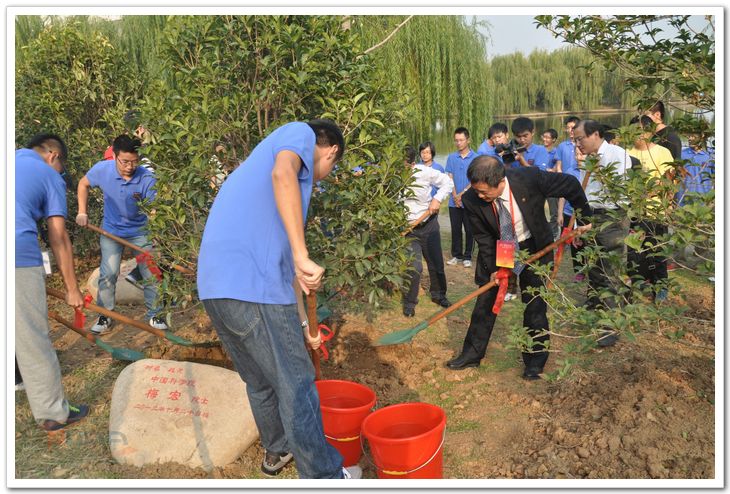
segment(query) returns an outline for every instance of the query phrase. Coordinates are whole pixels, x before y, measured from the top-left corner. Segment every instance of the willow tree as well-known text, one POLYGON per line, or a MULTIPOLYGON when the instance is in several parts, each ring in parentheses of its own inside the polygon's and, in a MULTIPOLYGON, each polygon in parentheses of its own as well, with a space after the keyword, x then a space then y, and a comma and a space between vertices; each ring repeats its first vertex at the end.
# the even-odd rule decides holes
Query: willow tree
MULTIPOLYGON (((488 68, 485 35, 479 31, 477 20, 468 21, 462 16, 424 16, 412 16, 386 43, 367 54, 383 75, 400 92, 412 140, 422 140, 430 137, 437 122, 449 130, 462 125, 469 128, 474 136, 483 135, 490 124, 491 112, 491 97, 494 87, 487 73, 488 68)), ((382 41, 406 20, 407 16, 357 16, 352 19, 351 28, 361 34, 363 50, 367 50, 382 41)))
POLYGON ((580 112, 593 110, 603 106, 618 108, 627 107, 627 98, 621 85, 622 75, 619 70, 609 70, 600 65, 595 65, 593 56, 584 50, 570 47, 548 52, 544 50, 535 50, 526 57, 521 52, 495 57, 490 61, 488 75, 494 79, 493 107, 496 115, 527 113, 535 111, 557 112, 566 110, 580 112))

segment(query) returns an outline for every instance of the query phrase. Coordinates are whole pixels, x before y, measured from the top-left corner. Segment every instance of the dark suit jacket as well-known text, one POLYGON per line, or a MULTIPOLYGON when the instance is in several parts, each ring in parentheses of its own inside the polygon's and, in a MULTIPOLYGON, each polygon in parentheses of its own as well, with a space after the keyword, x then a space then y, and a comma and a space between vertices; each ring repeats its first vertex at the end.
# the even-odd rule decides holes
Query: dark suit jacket
MULTIPOLYGON (((589 217, 592 212, 580 183, 574 176, 566 174, 546 172, 534 167, 525 168, 505 169, 505 172, 516 204, 520 209, 526 225, 535 241, 536 252, 553 242, 551 230, 544 211, 545 200, 549 197, 565 197, 575 210, 581 210, 583 217, 589 217)), ((496 241, 500 239, 498 223, 492 204, 479 198, 472 187, 462 197, 464 208, 471 224, 474 238, 479 248, 475 278, 477 284, 482 285, 488 282, 492 272, 496 271, 496 241)), ((552 254, 547 254, 541 260, 542 264, 552 260, 552 254)))

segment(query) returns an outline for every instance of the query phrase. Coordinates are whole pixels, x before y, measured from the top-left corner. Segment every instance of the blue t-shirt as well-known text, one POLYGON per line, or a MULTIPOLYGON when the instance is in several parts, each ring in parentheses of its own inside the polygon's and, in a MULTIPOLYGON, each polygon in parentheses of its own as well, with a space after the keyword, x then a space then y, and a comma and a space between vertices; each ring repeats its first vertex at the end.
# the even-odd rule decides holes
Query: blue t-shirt
MULTIPOLYGON (((447 159, 447 163, 444 172, 453 174, 454 188, 454 193, 458 194, 469 185, 469 181, 467 177, 467 170, 472 161, 478 156, 474 151, 470 150, 466 157, 462 157, 458 151, 450 154, 447 159)), ((456 207, 452 194, 450 196, 448 207, 456 207)))
POLYGON ((557 147, 555 147, 551 150, 546 150, 548 153, 548 164, 546 168, 551 169, 555 168, 557 160, 557 147))
POLYGON ((137 167, 131 179, 125 181, 117 170, 115 160, 107 160, 98 162, 87 172, 86 177, 92 187, 99 187, 103 191, 104 205, 103 223, 102 228, 107 231, 122 238, 136 237, 145 234, 145 229, 147 222, 147 217, 139 207, 139 203, 147 199, 154 199, 156 192, 153 187, 156 182, 155 175, 143 166, 137 167))
POLYGON ((285 305, 297 303, 292 285, 295 276, 294 263, 289 241, 274 198, 272 174, 277 154, 284 150, 292 151, 300 157, 302 164, 298 177, 302 201, 303 218, 305 222, 312 192, 314 151, 316 138, 313 130, 304 122, 292 122, 278 128, 256 146, 248 157, 227 179, 221 187, 212 205, 203 234, 198 260, 197 277, 198 296, 201 300, 226 298, 256 303, 285 305))
MULTIPOLYGON (((575 157, 575 144, 569 139, 559 143, 556 149, 556 159, 561 161, 562 174, 563 173, 569 174, 575 177, 580 181, 581 180, 581 176, 577 161, 575 157)), ((573 211, 572 207, 568 201, 565 201, 564 214, 572 215, 573 211)))
POLYGON ((705 194, 711 190, 713 185, 711 177, 714 176, 715 171, 714 154, 711 154, 704 150, 695 150, 689 147, 682 148, 681 159, 690 161, 691 164, 685 164, 685 169, 688 173, 681 185, 678 195, 680 206, 686 202, 685 195, 690 192, 705 194))
POLYGON ((66 190, 66 185, 60 174, 46 163, 37 152, 31 149, 18 149, 15 155, 15 267, 35 267, 43 264, 38 237, 37 222, 41 219, 56 216, 67 217, 66 190))
MULTIPOLYGON (((549 167, 549 157, 548 152, 544 146, 535 144, 532 144, 521 154, 530 166, 534 166, 544 171, 549 167)), ((516 168, 521 166, 520 162, 517 160, 511 165, 516 168)))

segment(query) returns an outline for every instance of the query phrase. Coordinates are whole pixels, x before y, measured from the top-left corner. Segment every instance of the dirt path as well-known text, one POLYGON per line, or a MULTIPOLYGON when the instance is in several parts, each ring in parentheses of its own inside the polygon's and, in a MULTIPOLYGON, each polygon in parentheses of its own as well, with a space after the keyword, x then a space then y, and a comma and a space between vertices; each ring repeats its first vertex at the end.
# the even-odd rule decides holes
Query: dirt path
MULTIPOLYGON (((323 378, 353 380, 371 387, 377 394, 379 407, 411 401, 425 401, 442 407, 447 413, 447 431, 444 449, 444 478, 714 478, 714 463, 714 313, 712 288, 693 290, 692 314, 699 319, 693 329, 674 339, 655 333, 639 334, 635 342, 623 337, 613 349, 592 350, 576 363, 572 374, 557 382, 521 380, 522 365, 518 351, 507 349, 509 327, 521 320, 521 304, 508 302, 499 318, 486 357, 479 368, 456 372, 447 370, 443 363, 459 351, 473 302, 422 332, 407 345, 376 347, 371 344, 387 332, 409 328, 438 310, 425 293, 421 295, 415 320, 403 318, 397 303, 370 322, 362 316, 346 314, 332 324, 338 333, 330 348, 331 359, 322 365, 323 378)), ((51 461, 65 463, 59 472, 48 459, 38 462, 38 443, 45 441, 31 420, 23 394, 16 392, 16 476, 20 478, 67 477, 110 478, 261 478, 258 468, 262 452, 258 444, 246 451, 234 464, 209 472, 168 464, 136 468, 116 465, 108 454, 108 405, 114 380, 125 364, 112 361, 108 354, 57 324, 51 324, 68 393, 88 400, 94 408, 93 418, 79 427, 99 436, 98 442, 51 461)), ((170 345, 148 334, 120 326, 104 340, 116 345, 144 351, 147 356, 227 365, 221 350, 193 350, 170 345)), ((178 334, 199 341, 213 338, 207 319, 201 312, 188 311, 175 317, 178 334)), ((446 267, 450 299, 455 300, 473 290, 473 271, 459 265, 446 267)), ((119 307, 122 312, 140 318, 144 310, 138 307, 119 307)), ((556 371, 561 354, 551 355, 546 372, 556 371)), ((375 478, 375 470, 363 459, 364 477, 375 478)), ((296 479, 295 468, 287 468, 281 476, 296 479)), ((564 278, 571 276, 569 265, 560 272, 564 278)), ((70 318, 70 310, 57 309, 70 318)), ((673 328, 658 328, 660 334, 673 328)))

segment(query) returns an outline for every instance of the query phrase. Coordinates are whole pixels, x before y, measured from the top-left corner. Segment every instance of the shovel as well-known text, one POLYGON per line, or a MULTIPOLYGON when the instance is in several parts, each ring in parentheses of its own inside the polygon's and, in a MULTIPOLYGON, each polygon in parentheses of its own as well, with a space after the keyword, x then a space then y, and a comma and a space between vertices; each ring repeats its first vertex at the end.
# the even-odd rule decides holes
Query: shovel
MULTIPOLYGON (((414 336, 428 327, 437 321, 450 314, 464 305, 471 300, 486 292, 498 284, 492 280, 453 304, 449 307, 433 315, 427 320, 421 322, 413 328, 397 331, 384 335, 376 342, 376 346, 382 346, 400 344, 410 342, 414 336)), ((570 240, 584 232, 580 229, 576 229, 552 243, 542 249, 528 258, 523 264, 530 264, 539 259, 554 249, 559 245, 570 240)))
MULTIPOLYGON (((309 325, 309 333, 310 337, 316 337, 319 332, 317 313, 317 296, 315 290, 310 290, 309 294, 307 294, 307 317, 309 325)), ((318 350, 310 348, 310 353, 315 372, 315 380, 321 380, 320 359, 318 350)))
MULTIPOLYGON (((216 341, 197 343, 188 340, 175 335, 168 330, 161 330, 144 323, 140 322, 118 313, 88 302, 87 307, 93 311, 116 320, 123 323, 153 334, 161 338, 165 338, 175 344, 191 347, 210 347, 220 345, 216 341)), ((48 294, 65 301, 65 294, 59 290, 48 287, 46 289, 48 294)))
MULTIPOLYGON (((91 230, 115 241, 120 244, 140 253, 144 256, 143 259, 147 261, 148 263, 152 261, 148 251, 121 238, 104 230, 99 227, 89 223, 85 227, 91 230)), ((186 275, 195 275, 195 272, 187 268, 174 264, 169 264, 172 268, 186 275)), ((152 265, 150 265, 150 269, 152 272, 152 265)))
POLYGON ((425 212, 418 218, 409 224, 409 226, 405 231, 401 233, 401 236, 405 236, 411 232, 417 226, 431 216, 431 212, 427 210, 426 212, 425 212))
POLYGON ((145 355, 138 351, 125 348, 119 348, 111 346, 99 338, 94 336, 88 331, 74 327, 70 322, 61 317, 56 313, 52 311, 48 311, 48 316, 53 319, 74 331, 110 354, 114 359, 126 361, 136 361, 145 358, 145 355))

